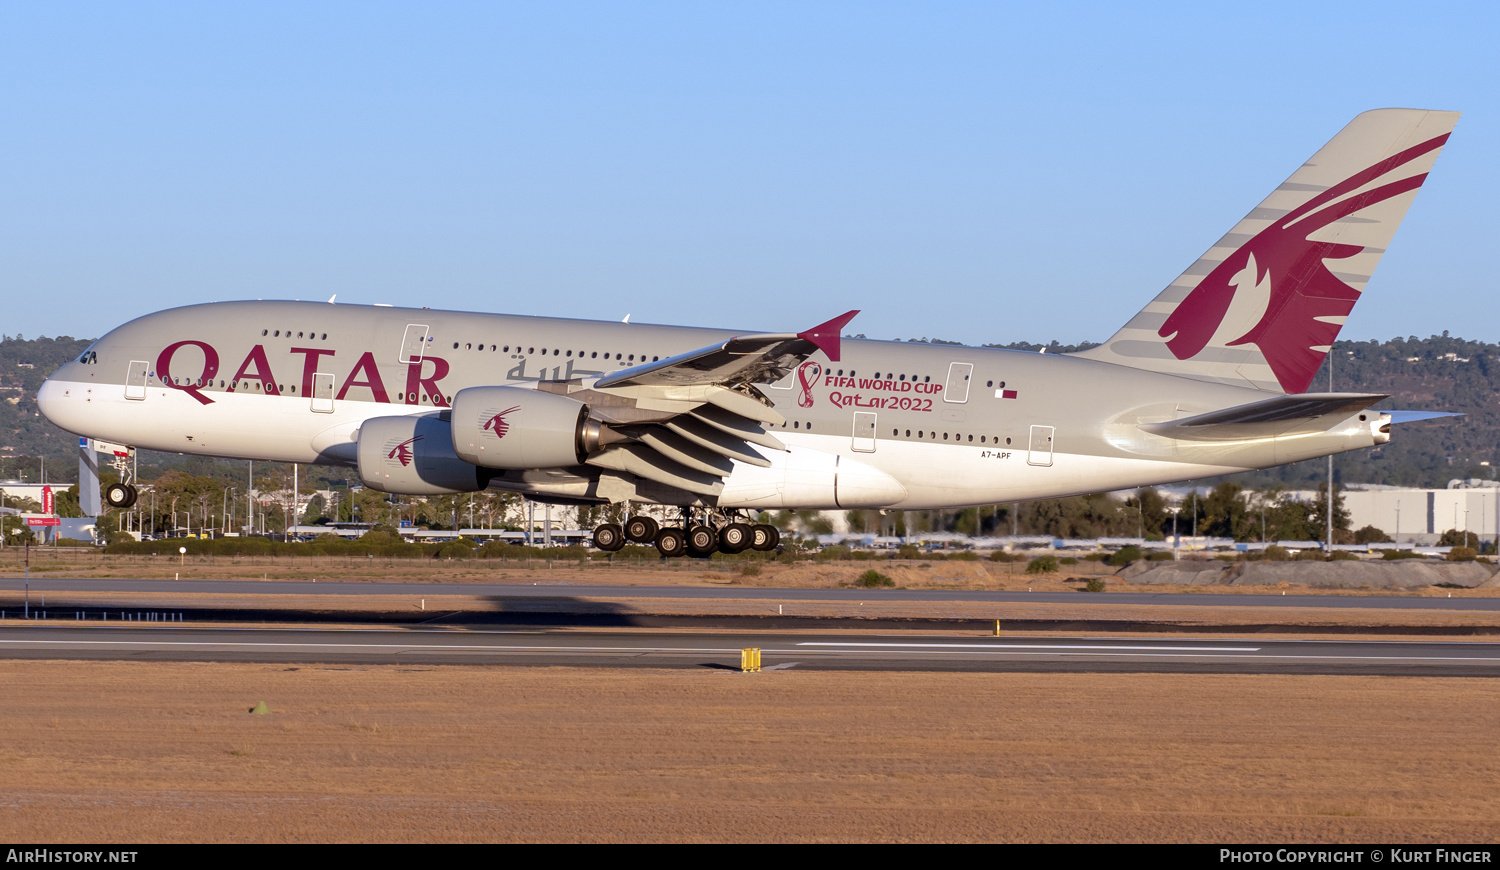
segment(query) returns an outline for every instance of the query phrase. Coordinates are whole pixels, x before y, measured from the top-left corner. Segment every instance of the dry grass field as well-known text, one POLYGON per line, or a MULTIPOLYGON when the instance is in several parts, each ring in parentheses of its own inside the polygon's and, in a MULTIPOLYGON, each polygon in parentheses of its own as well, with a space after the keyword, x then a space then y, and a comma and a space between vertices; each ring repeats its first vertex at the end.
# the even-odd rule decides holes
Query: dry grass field
POLYGON ((589 670, 540 668, 294 667, 264 665, 0 662, 6 697, 0 708, 0 837, 13 842, 554 841, 1495 841, 1500 838, 1500 760, 1494 751, 1493 721, 1500 708, 1500 683, 1492 680, 1259 676, 951 674, 589 670), (246 714, 258 700, 272 707, 271 715, 246 714))

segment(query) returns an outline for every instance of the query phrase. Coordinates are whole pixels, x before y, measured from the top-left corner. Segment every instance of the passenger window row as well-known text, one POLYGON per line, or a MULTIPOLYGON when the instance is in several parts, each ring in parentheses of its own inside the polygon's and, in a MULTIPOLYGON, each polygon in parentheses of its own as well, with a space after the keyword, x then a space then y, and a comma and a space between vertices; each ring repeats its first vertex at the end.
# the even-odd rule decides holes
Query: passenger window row
MULTIPOLYGON (((917 429, 915 435, 916 439, 936 440, 940 438, 944 441, 950 441, 950 433, 917 429)), ((975 438, 974 434, 951 433, 952 442, 962 442, 966 439, 968 443, 975 443, 975 438)), ((989 443, 1000 444, 1000 436, 992 436, 980 435, 977 442, 983 444, 989 443)), ((901 434, 902 430, 893 428, 891 437, 913 437, 913 431, 909 429, 904 430, 904 436, 901 434)), ((1005 437, 1004 443, 1009 446, 1013 440, 1009 437, 1005 437)))
MULTIPOLYGON (((554 348, 550 350, 550 355, 581 359, 601 359, 599 352, 577 351, 554 348)), ((549 350, 543 346, 538 354, 537 348, 517 345, 514 349, 516 353, 535 354, 545 356, 549 354, 549 350)), ((453 349, 459 349, 484 351, 487 347, 483 344, 453 342, 453 349)), ((635 363, 638 355, 633 354, 613 353, 613 360, 635 363)), ((512 349, 510 345, 498 346, 490 343, 487 350, 509 353, 512 349)), ((605 360, 611 360, 611 354, 607 352, 601 357, 605 360)), ((640 354, 639 360, 645 363, 647 354, 640 354)), ((652 356, 650 361, 659 361, 660 356, 652 356)))
MULTIPOLYGON (((298 331, 294 337, 300 339, 305 338, 312 340, 327 340, 328 336, 326 332, 320 334, 316 332, 308 331, 298 331)), ((293 334, 291 330, 273 330, 263 329, 261 333, 263 337, 280 337, 293 338, 293 334)))

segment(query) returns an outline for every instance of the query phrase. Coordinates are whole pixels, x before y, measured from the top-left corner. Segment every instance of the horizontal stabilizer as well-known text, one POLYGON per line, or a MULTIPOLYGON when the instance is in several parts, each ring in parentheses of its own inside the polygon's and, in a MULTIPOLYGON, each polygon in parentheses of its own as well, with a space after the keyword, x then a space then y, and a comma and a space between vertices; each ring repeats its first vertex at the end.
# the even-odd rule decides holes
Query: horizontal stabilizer
POLYGON ((1140 427, 1151 433, 1180 440, 1215 441, 1268 438, 1322 432, 1353 414, 1363 410, 1388 397, 1376 394, 1336 393, 1314 393, 1281 396, 1177 420, 1145 424, 1140 427))

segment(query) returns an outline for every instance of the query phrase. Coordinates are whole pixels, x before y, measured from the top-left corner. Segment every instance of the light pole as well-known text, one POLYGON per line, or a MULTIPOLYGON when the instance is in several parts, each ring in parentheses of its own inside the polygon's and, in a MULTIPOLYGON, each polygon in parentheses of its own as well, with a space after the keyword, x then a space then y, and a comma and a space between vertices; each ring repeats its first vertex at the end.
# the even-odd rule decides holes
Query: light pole
MULTIPOLYGON (((26 539, 25 574, 25 588, 24 609, 26 618, 29 618, 29 545, 30 539, 28 535, 26 539)), ((11 534, 18 535, 22 534, 22 529, 17 528, 11 530, 11 534)))
POLYGON ((1180 543, 1180 539, 1178 535, 1178 527, 1177 523, 1180 510, 1180 505, 1171 508, 1173 515, 1173 544, 1174 558, 1180 543))

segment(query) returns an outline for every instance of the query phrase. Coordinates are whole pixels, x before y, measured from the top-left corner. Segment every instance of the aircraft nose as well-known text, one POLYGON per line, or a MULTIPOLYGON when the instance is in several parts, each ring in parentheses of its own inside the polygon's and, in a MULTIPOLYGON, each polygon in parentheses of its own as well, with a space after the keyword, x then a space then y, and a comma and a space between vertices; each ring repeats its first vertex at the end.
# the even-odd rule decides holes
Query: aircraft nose
POLYGON ((84 432, 84 409, 88 398, 75 395, 80 385, 58 380, 56 375, 45 380, 37 395, 38 409, 43 416, 58 427, 79 435, 84 432))

